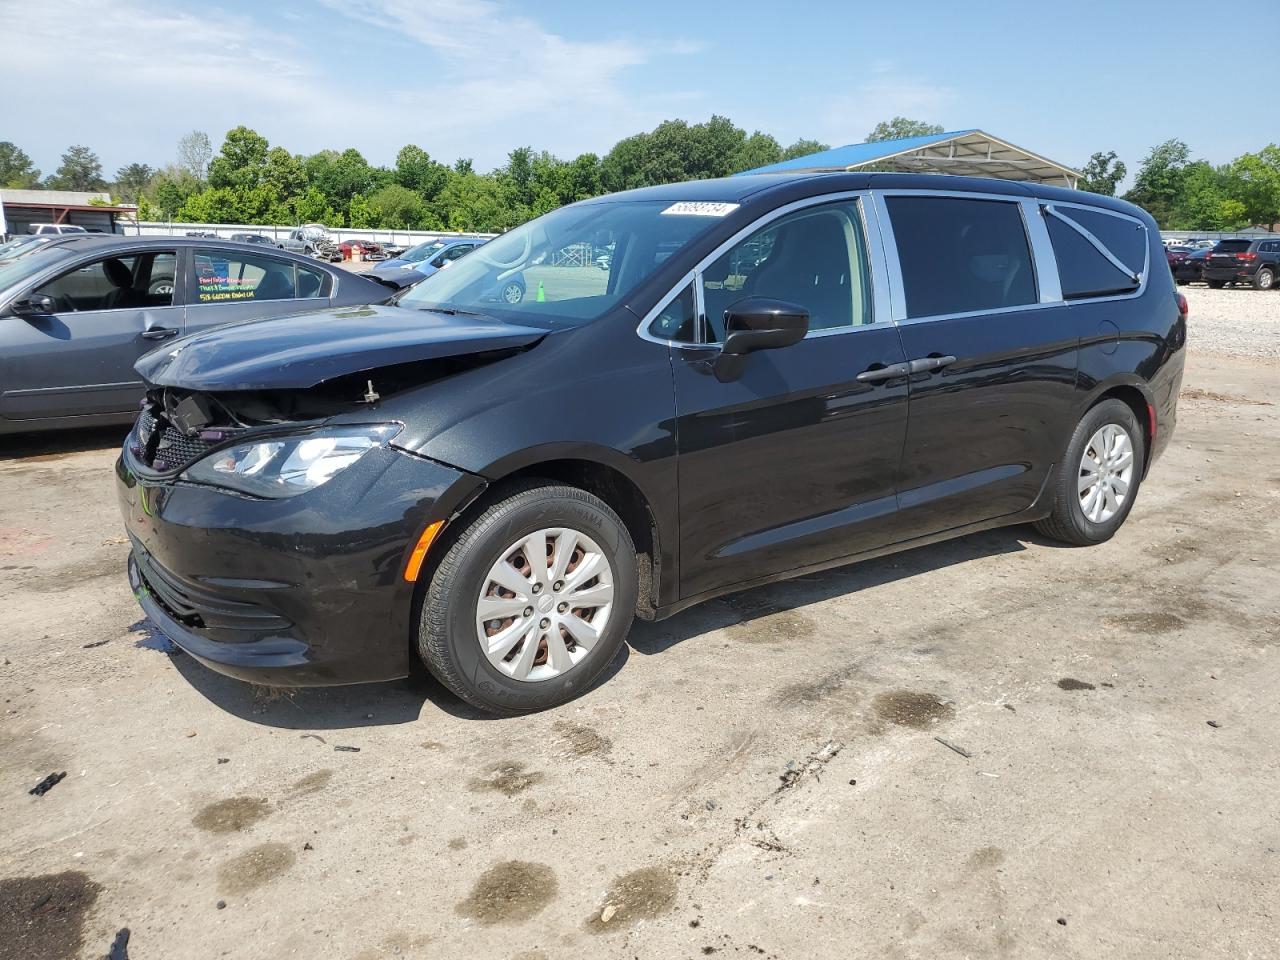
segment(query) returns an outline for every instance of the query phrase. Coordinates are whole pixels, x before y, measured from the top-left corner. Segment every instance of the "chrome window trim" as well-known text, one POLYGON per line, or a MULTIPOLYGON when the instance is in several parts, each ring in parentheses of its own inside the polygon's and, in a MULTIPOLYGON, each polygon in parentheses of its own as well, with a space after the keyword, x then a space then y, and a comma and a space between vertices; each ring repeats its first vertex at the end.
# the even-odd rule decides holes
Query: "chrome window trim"
MULTIPOLYGON (((868 268, 871 272, 872 322, 855 326, 829 328, 808 332, 806 339, 852 332, 885 326, 893 322, 884 303, 890 276, 880 243, 879 257, 868 213, 871 197, 871 190, 843 191, 804 198, 783 205, 765 213, 737 231, 706 255, 646 314, 637 327, 637 334, 643 339, 671 347, 690 348, 720 346, 720 341, 711 342, 703 340, 705 308, 702 275, 706 268, 734 246, 775 220, 794 212, 814 206, 853 200, 858 207, 868 268), (660 338, 649 332, 650 325, 689 282, 693 282, 696 318, 695 333, 698 339, 693 342, 660 338)), ((879 218, 874 233, 879 234, 879 218)))
POLYGON ((1040 303, 1055 304, 1063 302, 1060 276, 1048 229, 1040 210, 1040 203, 1032 198, 1020 202, 1021 212, 1031 249, 1040 303))
MULTIPOLYGON (((899 188, 872 191, 881 220, 891 282, 894 322, 904 324, 1024 311, 1062 304, 1060 284, 1051 246, 1046 247, 1038 244, 1032 223, 1040 220, 1039 216, 1029 219, 1029 208, 1041 203, 1034 198, 1015 195, 964 191, 899 188), (898 252, 886 199, 894 196, 918 196, 1003 202, 1017 205, 1022 222, 1037 286, 1037 300, 1030 303, 990 309, 908 317, 905 289, 898 252), (1046 299, 1046 294, 1057 294, 1057 299, 1046 299)), ((1043 233, 1043 244, 1048 245, 1047 228, 1041 223, 1036 224, 1043 233)))

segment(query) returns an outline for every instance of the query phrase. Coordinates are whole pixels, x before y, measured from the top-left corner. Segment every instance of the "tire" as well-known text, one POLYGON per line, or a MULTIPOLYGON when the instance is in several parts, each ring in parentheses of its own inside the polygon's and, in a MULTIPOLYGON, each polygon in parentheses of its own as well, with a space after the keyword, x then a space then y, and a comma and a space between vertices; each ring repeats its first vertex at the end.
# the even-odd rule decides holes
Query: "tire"
POLYGON ((1253 285, 1255 289, 1262 290, 1267 290, 1272 289, 1275 283, 1275 272, 1269 267, 1262 267, 1256 273, 1253 280, 1253 285))
POLYGON ((1207 280, 1206 282, 1210 288, 1217 289, 1222 289, 1226 285, 1225 281, 1217 280, 1207 280))
MULTIPOLYGON (((512 716, 558 706, 584 693, 614 658, 631 629, 638 590, 635 549, 626 527, 606 503, 582 489, 539 481, 517 489, 484 510, 451 538, 451 544, 432 574, 423 599, 417 639, 419 653, 427 668, 442 684, 467 703, 491 713, 512 716), (522 550, 512 553, 524 539, 551 530, 574 534, 593 549, 577 562, 584 563, 598 550, 612 581, 611 606, 585 611, 592 620, 604 614, 603 628, 585 652, 563 631, 557 649, 562 657, 577 657, 570 667, 558 671, 551 658, 549 632, 541 633, 544 624, 561 615, 553 596, 573 596, 569 592, 552 594, 553 583, 519 594, 501 590, 490 575, 501 567, 531 586, 535 578, 519 572, 517 566, 528 566, 522 550), (479 630, 512 636, 524 628, 534 632, 515 641, 500 670, 483 648, 479 630), (478 624, 478 604, 489 591, 493 600, 531 604, 508 618, 478 624), (518 679, 510 673, 519 673, 527 651, 532 651, 529 679, 518 679)), ((547 561, 552 576, 562 540, 549 537, 539 542, 558 552, 547 561)), ((604 577, 590 577, 576 586, 595 584, 594 590, 604 585, 604 577)), ((573 568, 560 582, 568 591, 573 568)))
MULTIPOLYGON (((1103 401, 1089 410, 1078 424, 1067 446, 1062 462, 1056 466, 1053 480, 1054 506, 1051 516, 1034 524, 1036 529, 1045 536, 1072 545, 1084 546, 1100 544, 1110 539, 1125 521, 1137 497, 1145 463, 1145 436, 1136 416, 1127 404, 1112 397, 1103 401), (1127 474, 1113 463, 1106 469, 1126 487, 1122 495, 1113 491, 1112 498, 1116 503, 1116 509, 1108 515, 1106 497, 1099 512, 1097 500, 1089 501, 1093 487, 1081 490, 1086 480, 1085 459, 1087 451, 1092 451, 1096 436, 1109 429, 1122 431, 1128 444, 1130 462, 1127 474), (1096 516, 1085 515, 1087 505, 1095 508, 1096 516)), ((1120 453, 1123 449, 1117 438, 1113 449, 1120 453)))
POLYGON ((518 304, 523 300, 525 293, 525 287, 523 283, 517 280, 511 280, 502 287, 500 294, 501 300, 509 304, 518 304))
POLYGON ((148 290, 149 295, 156 296, 167 294, 172 295, 174 292, 174 279, 169 277, 154 279, 150 284, 148 290))

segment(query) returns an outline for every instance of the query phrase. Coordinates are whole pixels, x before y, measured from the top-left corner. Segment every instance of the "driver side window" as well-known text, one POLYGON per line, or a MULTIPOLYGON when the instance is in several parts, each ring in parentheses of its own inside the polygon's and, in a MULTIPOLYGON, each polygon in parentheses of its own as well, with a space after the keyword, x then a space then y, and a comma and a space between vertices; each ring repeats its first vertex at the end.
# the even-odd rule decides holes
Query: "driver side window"
POLYGON ((166 307, 172 305, 176 259, 175 252, 160 252, 107 257, 80 266, 44 284, 32 293, 50 297, 54 300, 57 312, 79 312, 118 309, 166 307))
POLYGON ((810 314, 809 331, 849 328, 872 322, 868 263, 856 202, 850 201, 807 208, 779 218, 735 245, 702 272, 704 295, 703 342, 716 343, 724 341, 724 313, 736 301, 753 296, 787 301, 807 308, 810 314))

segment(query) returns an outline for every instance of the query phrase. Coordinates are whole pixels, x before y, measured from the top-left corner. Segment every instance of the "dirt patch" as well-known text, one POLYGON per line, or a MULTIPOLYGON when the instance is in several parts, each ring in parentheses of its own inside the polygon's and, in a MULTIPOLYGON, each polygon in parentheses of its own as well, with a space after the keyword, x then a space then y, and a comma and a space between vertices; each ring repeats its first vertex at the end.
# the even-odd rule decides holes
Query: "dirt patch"
POLYGON ((1204 400, 1217 402, 1250 405, 1271 406, 1270 402, 1237 395, 1225 394, 1214 391, 1195 388, 1184 388, 1179 395, 1179 399, 1196 400, 1204 400))
POLYGON ((497 792, 509 797, 514 796, 532 787, 543 779, 544 774, 535 771, 527 772, 523 763, 516 761, 504 761, 491 766, 482 774, 471 779, 468 788, 474 792, 497 792))
POLYGON ((601 908, 586 920, 586 928, 592 933, 601 933, 624 928, 640 920, 655 919, 670 911, 675 904, 678 887, 675 875, 666 867, 654 866, 634 871, 615 879, 611 885, 601 908))
POLYGON ((975 851, 968 859, 968 867, 973 870, 981 870, 992 869, 1000 865, 1005 860, 1005 853, 1001 848, 994 846, 986 846, 975 851))
POLYGON ((60 593, 80 588, 87 582, 108 577, 118 577, 123 581, 126 576, 126 554, 113 553, 112 555, 61 566, 52 570, 28 576, 21 581, 20 585, 34 592, 43 593, 60 593))
POLYGON ((558 733, 568 752, 573 756, 584 757, 608 754, 612 749, 613 741, 587 726, 567 721, 555 721, 552 728, 558 733))
POLYGON ((483 925, 511 924, 525 921, 536 915, 555 899, 558 891, 558 884, 554 873, 550 867, 543 864, 521 861, 509 861, 497 864, 484 872, 477 880, 468 898, 455 906, 458 913, 483 925))
POLYGON ((226 833, 241 832, 268 815, 270 811, 270 804, 265 798, 235 797, 211 803, 202 808, 192 820, 192 824, 202 830, 213 833, 226 833))
POLYGON ((225 894, 240 894, 257 888, 273 880, 288 871, 296 862, 296 855, 288 845, 281 843, 267 843, 253 847, 222 865, 218 871, 218 889, 225 894))
POLYGON ((301 778, 290 788, 292 793, 297 796, 314 794, 324 790, 332 779, 334 771, 330 769, 321 769, 301 778))
POLYGON ((465 850, 468 845, 466 839, 462 837, 454 837, 448 841, 447 845, 450 850, 457 851, 465 850))
POLYGON ((57 874, 0 880, 0 960, 56 960, 79 957, 82 949, 85 918, 103 888, 82 872, 69 871, 57 874))
POLYGON ((919 729, 925 728, 935 723, 953 718, 955 714, 954 707, 934 694, 907 690, 898 690, 880 694, 875 697, 872 706, 877 717, 894 724, 919 729))
POLYGON ((1176 614, 1165 611, 1149 611, 1117 615, 1106 617, 1104 622, 1109 626, 1125 629, 1139 633, 1153 635, 1172 632, 1183 628, 1186 624, 1185 620, 1176 614))
POLYGON ((1068 677, 1064 677, 1057 681, 1057 686, 1064 691, 1078 691, 1095 690, 1096 688, 1094 684, 1068 677))
POLYGON ((856 699, 851 691, 847 689, 848 684, 858 673, 858 669, 851 667, 835 671, 811 681, 805 681, 787 685, 778 690, 773 699, 778 705, 786 707, 799 707, 810 706, 840 695, 843 701, 848 702, 856 699))

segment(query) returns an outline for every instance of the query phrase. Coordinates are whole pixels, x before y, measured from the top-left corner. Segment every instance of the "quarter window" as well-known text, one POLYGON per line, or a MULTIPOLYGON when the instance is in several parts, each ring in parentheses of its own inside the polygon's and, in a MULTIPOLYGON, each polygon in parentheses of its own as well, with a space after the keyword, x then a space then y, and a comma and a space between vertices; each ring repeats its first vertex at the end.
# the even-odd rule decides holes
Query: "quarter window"
POLYGON ((705 308, 703 340, 717 343, 724 339, 724 316, 734 302, 753 295, 797 303, 810 312, 810 330, 847 328, 872 322, 867 259, 856 203, 837 203, 805 209, 782 217, 740 242, 702 271, 705 308))
POLYGON ((34 292, 54 299, 58 312, 67 312, 168 307, 173 300, 176 254, 172 252, 148 252, 105 258, 83 265, 48 282, 34 292))
POLYGON ((305 267, 296 267, 294 263, 270 257, 205 249, 194 251, 195 281, 195 303, 206 304, 241 301, 275 300, 319 297, 322 293, 325 275, 319 271, 305 267))
POLYGON ((665 307, 654 320, 648 331, 659 339, 689 342, 695 341, 695 298, 692 284, 690 284, 665 307))
POLYGON ((1018 203, 931 196, 890 196, 886 198, 896 244, 905 291, 907 318, 976 312, 1034 304, 1038 299, 1032 259, 1018 203))
POLYGON ((1045 219, 1057 262, 1063 295, 1067 300, 1126 293, 1135 290, 1146 267, 1148 241, 1145 226, 1131 219, 1076 207, 1054 207, 1045 219), (1076 227, 1084 229, 1111 254, 1110 258, 1076 227))

